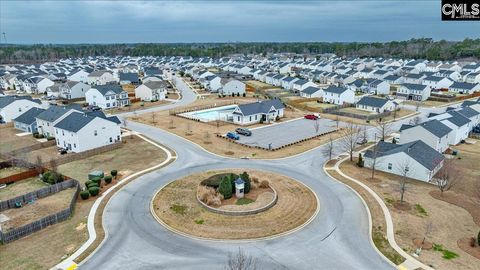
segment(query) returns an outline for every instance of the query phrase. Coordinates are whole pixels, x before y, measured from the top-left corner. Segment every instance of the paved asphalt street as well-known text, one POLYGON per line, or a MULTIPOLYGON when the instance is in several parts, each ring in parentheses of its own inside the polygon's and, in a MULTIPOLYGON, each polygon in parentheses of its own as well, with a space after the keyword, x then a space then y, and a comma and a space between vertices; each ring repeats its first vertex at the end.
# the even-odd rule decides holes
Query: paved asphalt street
MULTIPOLYGON (((191 142, 162 130, 137 123, 129 122, 128 127, 177 151, 178 159, 167 167, 140 177, 127 185, 113 196, 105 209, 103 220, 108 236, 105 242, 90 259, 80 266, 80 269, 224 269, 228 252, 234 252, 240 247, 258 260, 260 269, 395 269, 380 256, 370 244, 367 213, 361 201, 350 189, 328 177, 322 170, 322 166, 326 159, 321 156, 321 147, 290 158, 274 160, 250 160, 225 158, 210 154, 191 142), (198 172, 226 168, 246 168, 266 170, 290 176, 308 185, 317 195, 320 201, 320 212, 312 222, 301 230, 289 235, 269 240, 250 242, 219 242, 195 240, 172 233, 156 222, 150 213, 150 201, 158 188, 173 180, 198 172)), ((179 86, 183 93, 183 99, 175 104, 162 107, 162 109, 188 104, 195 99, 195 95, 185 87, 179 86)))

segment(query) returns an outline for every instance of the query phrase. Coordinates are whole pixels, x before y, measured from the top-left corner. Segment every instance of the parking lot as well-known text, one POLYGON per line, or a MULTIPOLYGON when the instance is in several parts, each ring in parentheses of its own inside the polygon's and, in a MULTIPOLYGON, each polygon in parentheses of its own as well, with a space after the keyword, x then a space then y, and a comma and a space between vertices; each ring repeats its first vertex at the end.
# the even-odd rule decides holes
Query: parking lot
POLYGON ((310 120, 301 118, 303 119, 297 119, 282 123, 251 129, 252 135, 247 137, 247 136, 240 135, 240 139, 236 142, 250 146, 256 146, 268 149, 275 149, 306 139, 319 135, 331 132, 336 129, 336 125, 334 121, 327 119, 310 120), (316 121, 318 124, 318 133, 316 130, 316 121))

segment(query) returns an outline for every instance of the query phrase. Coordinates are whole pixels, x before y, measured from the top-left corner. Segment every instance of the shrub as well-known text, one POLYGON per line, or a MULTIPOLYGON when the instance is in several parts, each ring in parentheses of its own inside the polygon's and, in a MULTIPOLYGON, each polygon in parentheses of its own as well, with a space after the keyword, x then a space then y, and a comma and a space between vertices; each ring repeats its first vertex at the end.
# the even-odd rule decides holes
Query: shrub
POLYGON ((251 186, 251 181, 249 176, 247 172, 243 172, 240 176, 242 180, 246 181, 245 182, 244 189, 244 193, 246 194, 250 192, 251 186))
POLYGON ((84 200, 88 199, 90 195, 89 191, 85 190, 80 192, 80 197, 84 200))
POLYGON ((267 180, 263 180, 263 182, 262 180, 259 186, 261 188, 269 188, 269 182, 267 180))
POLYGON ((49 136, 47 137, 47 141, 50 141, 55 139, 55 137, 49 136))
POLYGON ((96 185, 100 186, 102 178, 98 177, 93 177, 95 178, 91 179, 92 182, 98 184, 96 185))
POLYGON ((246 93, 242 93, 244 94, 241 96, 246 97, 246 93))
POLYGON ((117 170, 112 170, 111 172, 111 176, 116 178, 118 173, 117 170))
POLYGON ((85 182, 85 185, 88 190, 89 185, 90 185, 95 182, 92 182, 94 181, 89 180, 85 182))
POLYGON ((187 207, 188 206, 176 204, 173 204, 170 208, 172 211, 178 214, 184 215, 186 213, 187 207))
POLYGON ((91 182, 87 187, 87 189, 94 187, 100 187, 99 184, 98 184, 95 182, 91 182))
POLYGON ((364 163, 363 158, 360 152, 359 154, 358 160, 357 162, 357 166, 360 167, 364 167, 364 163))
POLYGON ((104 180, 106 184, 110 184, 112 181, 112 176, 106 176, 105 175, 104 180))
POLYGON ((64 180, 62 175, 58 173, 50 171, 46 171, 48 172, 43 173, 41 179, 42 181, 47 183, 49 184, 53 184, 61 182, 64 180))
POLYGON ((88 193, 89 192, 91 196, 96 196, 98 195, 100 190, 99 187, 91 187, 88 189, 88 193))
POLYGON ((218 190, 220 194, 222 194, 225 199, 228 199, 232 197, 232 190, 231 181, 228 177, 224 177, 221 182, 218 190))

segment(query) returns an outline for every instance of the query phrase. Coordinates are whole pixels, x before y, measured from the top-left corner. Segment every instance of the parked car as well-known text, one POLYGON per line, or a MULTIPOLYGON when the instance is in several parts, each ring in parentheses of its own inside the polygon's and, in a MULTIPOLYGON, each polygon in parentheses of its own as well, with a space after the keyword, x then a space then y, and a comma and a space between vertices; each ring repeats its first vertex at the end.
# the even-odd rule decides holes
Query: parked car
POLYGON ((238 128, 234 131, 237 131, 235 132, 241 135, 247 136, 251 136, 252 134, 252 133, 249 129, 245 128, 238 128))
POLYGON ((235 140, 239 140, 240 139, 239 135, 233 132, 228 132, 226 135, 227 138, 235 140))
POLYGON ((304 118, 307 119, 311 120, 315 120, 319 119, 319 117, 313 114, 307 114, 309 115, 305 115, 304 118))
POLYGON ((58 149, 58 152, 62 155, 67 154, 67 150, 63 148, 59 148, 61 149, 58 149))

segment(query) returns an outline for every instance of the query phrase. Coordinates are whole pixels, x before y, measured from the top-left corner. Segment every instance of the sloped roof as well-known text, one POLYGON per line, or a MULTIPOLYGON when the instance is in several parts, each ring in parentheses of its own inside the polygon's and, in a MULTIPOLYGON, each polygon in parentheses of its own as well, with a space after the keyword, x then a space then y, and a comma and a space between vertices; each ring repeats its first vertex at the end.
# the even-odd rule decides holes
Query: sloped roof
MULTIPOLYGON (((403 152, 426 168, 432 170, 444 159, 443 155, 420 140, 419 140, 404 144, 395 144, 381 141, 377 144, 376 151, 376 156, 381 157, 403 152)), ((365 157, 369 158, 373 158, 374 154, 373 150, 366 150, 365 157)))
POLYGON ((331 86, 327 87, 329 88, 324 89, 324 92, 329 92, 339 94, 341 94, 347 91, 348 91, 348 89, 343 87, 331 86))
POLYGON ((272 99, 270 100, 266 100, 245 104, 238 105, 238 107, 244 116, 257 114, 264 113, 269 113, 272 106, 276 109, 280 109, 285 108, 283 104, 280 100, 276 99, 272 99))
POLYGON ((53 105, 36 116, 38 119, 50 122, 53 122, 68 112, 73 109, 78 111, 82 110, 77 107, 63 106, 57 106, 53 105))
POLYGON ((306 88, 302 91, 302 92, 306 94, 309 94, 310 95, 315 93, 321 90, 319 89, 321 88, 310 86, 306 88))
POLYGON ((12 121, 23 123, 29 125, 30 125, 36 121, 36 119, 35 117, 39 114, 45 111, 44 109, 43 109, 35 107, 31 108, 27 111, 16 118, 12 121))
POLYGON ((37 103, 37 104, 41 104, 41 101, 37 99, 34 99, 30 96, 0 96, 0 108, 3 108, 9 105, 15 101, 20 100, 28 100, 37 103))
POLYGON ((384 106, 388 101, 387 99, 374 97, 370 96, 364 96, 366 97, 362 97, 356 104, 368 106, 376 108, 380 108, 384 106))
POLYGON ((419 124, 415 126, 411 125, 403 125, 400 129, 400 131, 414 127, 419 126, 423 128, 439 138, 441 138, 445 136, 453 130, 438 120, 434 120, 426 121, 426 122, 419 124))
POLYGON ((124 91, 121 87, 121 86, 114 84, 109 84, 105 85, 101 85, 93 86, 90 88, 96 89, 103 95, 110 91, 114 92, 115 94, 119 94, 124 91))

